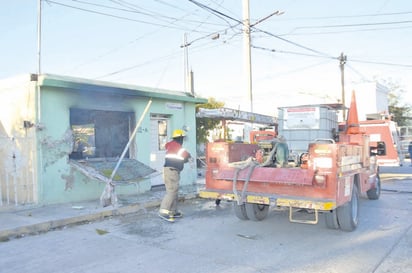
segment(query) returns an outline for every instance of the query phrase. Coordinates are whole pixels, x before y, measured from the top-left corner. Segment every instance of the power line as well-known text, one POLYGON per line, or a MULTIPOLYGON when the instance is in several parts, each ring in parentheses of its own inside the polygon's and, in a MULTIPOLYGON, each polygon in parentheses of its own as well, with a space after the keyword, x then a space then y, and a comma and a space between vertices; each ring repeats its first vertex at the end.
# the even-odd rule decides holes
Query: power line
POLYGON ((349 64, 346 63, 346 67, 347 67, 358 75, 361 79, 361 80, 365 81, 368 80, 368 77, 364 75, 360 72, 354 68, 349 64))
POLYGON ((278 35, 281 36, 294 36, 313 35, 322 35, 333 34, 350 33, 359 32, 378 31, 396 30, 399 29, 407 29, 412 28, 412 26, 405 26, 403 27, 396 27, 376 28, 370 28, 360 29, 350 30, 330 31, 308 32, 300 33, 294 33, 290 32, 290 33, 278 35))
POLYGON ((408 68, 412 68, 412 65, 402 64, 391 63, 385 62, 368 61, 363 60, 351 59, 352 62, 364 63, 380 65, 390 66, 394 66, 408 68))
POLYGON ((330 62, 329 60, 323 60, 323 61, 315 63, 315 64, 306 65, 302 67, 297 67, 299 68, 292 69, 278 73, 275 74, 269 77, 269 76, 263 78, 263 79, 268 78, 280 77, 288 75, 298 73, 296 72, 300 72, 320 66, 330 62))
MULTIPOLYGON (((151 11, 151 10, 144 8, 133 3, 129 3, 128 1, 120 0, 109 0, 112 2, 116 4, 130 9, 133 11, 155 18, 155 19, 159 17, 171 20, 166 22, 172 23, 179 22, 177 21, 182 21, 183 18, 187 16, 188 15, 185 15, 179 18, 174 17, 166 16, 160 13, 151 11), (142 12, 139 10, 144 10, 148 12, 142 12)), ((155 1, 157 2, 164 5, 178 9, 180 11, 186 12, 185 10, 169 4, 159 0, 160 1, 155 1)), ((185 19, 185 22, 195 23, 199 23, 198 21, 190 20, 185 19)), ((212 25, 216 25, 216 24, 209 22, 207 22, 207 24, 212 25)))
POLYGON ((259 29, 255 28, 257 27, 252 27, 255 29, 261 32, 278 39, 290 44, 294 45, 295 46, 312 52, 315 53, 319 54, 321 56, 328 57, 332 57, 328 54, 324 53, 321 52, 310 48, 299 44, 287 39, 283 38, 278 35, 276 35, 270 32, 259 29))
POLYGON ((74 6, 51 0, 44 0, 49 3, 62 6, 73 9, 80 10, 82 11, 96 14, 110 17, 123 20, 135 22, 149 25, 162 27, 187 31, 189 27, 185 26, 181 27, 182 26, 175 26, 169 22, 167 23, 169 24, 162 24, 150 21, 141 20, 122 16, 112 14, 104 12, 88 9, 76 6, 74 6))
MULTIPOLYGON (((181 54, 181 53, 182 52, 178 51, 173 52, 173 53, 153 59, 148 61, 123 68, 97 77, 95 77, 95 79, 99 79, 108 77, 112 76, 128 71, 141 67, 165 60, 172 58, 174 58, 181 54)), ((217 47, 216 43, 212 43, 215 45, 205 48, 206 44, 194 46, 192 48, 192 52, 197 52, 201 50, 199 49, 208 49, 212 48, 217 47)), ((211 45, 212 42, 207 43, 211 45)))
POLYGON ((219 18, 223 20, 230 26, 231 26, 230 22, 225 19, 226 18, 230 19, 238 23, 242 23, 243 24, 240 20, 234 18, 221 12, 216 10, 217 9, 210 8, 210 7, 193 0, 189 0, 187 1, 191 2, 197 6, 201 8, 210 12, 219 18))
MULTIPOLYGON (((65 4, 51 0, 42 0, 50 3, 70 8, 124 20, 147 24, 164 28, 169 28, 181 30, 188 30, 188 26, 182 27, 172 26, 170 20, 178 21, 182 19, 160 14, 138 6, 129 2, 120 0, 112 2, 124 7, 120 8, 78 0, 72 1, 103 8, 117 10, 123 12, 135 13, 150 17, 156 20, 161 20, 169 24, 165 24, 159 23, 125 17, 112 14, 65 4)), ((330 59, 336 59, 338 58, 302 45, 265 30, 260 29, 256 27, 252 27, 253 31, 262 33, 269 36, 280 40, 316 54, 311 54, 289 51, 285 51, 265 48, 257 46, 252 46, 253 48, 278 53, 291 54, 312 57, 318 57, 330 59)), ((244 22, 226 14, 216 9, 207 6, 194 0, 188 0, 192 3, 202 9, 207 11, 225 22, 229 27, 223 30, 212 32, 212 34, 206 34, 191 41, 191 43, 207 38, 216 33, 226 33, 227 30, 236 28, 244 22), (235 24, 231 23, 232 20, 235 24)), ((412 23, 412 21, 397 21, 374 23, 348 24, 330 25, 312 26, 298 27, 293 30, 301 29, 322 28, 326 29, 333 28, 343 28, 365 26, 387 25, 412 23)), ((378 62, 353 59, 349 60, 354 62, 403 67, 411 69, 412 65, 378 62)), ((412 12, 402 12, 400 13, 372 14, 348 16, 324 17, 311 18, 314 19, 340 18, 343 17, 380 16, 408 14, 412 12)), ((131 66, 118 70, 98 78, 110 76, 134 69, 138 67, 152 63, 154 60, 131 66)), ((196 29, 201 25, 205 24, 217 26, 219 24, 213 24, 205 20, 201 21, 186 20, 185 18, 184 22, 199 23, 196 29)), ((177 9, 185 11, 179 7, 160 0, 155 1, 159 3, 177 9)), ((158 58, 160 60, 178 54, 176 53, 170 55, 158 58)), ((201 31, 196 31, 191 28, 191 32, 201 33, 201 31)), ((351 30, 354 31, 368 31, 366 30, 351 30)), ((199 45, 196 49, 201 49, 199 45)))
POLYGON ((285 51, 281 50, 271 49, 263 47, 251 45, 253 46, 251 47, 257 49, 271 52, 276 53, 283 53, 297 55, 303 56, 314 57, 319 58, 338 59, 338 57, 327 56, 321 55, 323 56, 317 55, 304 53, 289 51, 285 51))
POLYGON ((123 45, 109 50, 104 53, 100 54, 100 55, 86 61, 73 67, 72 70, 76 70, 81 67, 84 66, 88 65, 92 63, 96 62, 104 57, 109 56, 128 46, 137 42, 144 38, 153 34, 154 34, 155 31, 148 33, 142 35, 131 41, 130 41, 123 45))
POLYGON ((146 62, 138 64, 123 68, 113 72, 97 77, 94 79, 99 79, 111 76, 128 71, 143 66, 147 65, 155 61, 165 60, 166 59, 177 56, 179 53, 180 55, 180 51, 178 52, 174 52, 165 56, 162 56, 152 60, 150 60, 146 62))
MULTIPOLYGON (((312 57, 319 58, 319 57, 324 58, 335 59, 339 60, 339 57, 334 57, 322 56, 310 54, 303 53, 290 51, 285 51, 273 49, 257 46, 251 46, 254 48, 275 53, 281 53, 297 55, 312 57)), ((384 62, 370 61, 355 59, 348 59, 348 61, 362 63, 366 63, 379 65, 394 66, 408 68, 412 68, 412 65, 405 64, 401 64, 384 62)))
POLYGON ((390 16, 399 15, 403 15, 412 14, 412 11, 406 11, 404 12, 382 13, 368 14, 348 15, 327 16, 315 17, 301 17, 297 18, 283 19, 283 21, 300 20, 321 20, 328 19, 347 18, 354 18, 371 17, 390 16))
POLYGON ((296 27, 292 32, 295 30, 301 29, 326 28, 344 28, 349 27, 368 26, 384 25, 403 24, 407 24, 412 23, 412 21, 411 20, 407 20, 405 21, 400 21, 382 22, 366 23, 346 24, 329 25, 311 26, 296 27))
MULTIPOLYGON (((137 6, 129 3, 125 1, 112 1, 112 2, 120 5, 126 8, 119 8, 103 5, 91 3, 85 1, 77 0, 73 0, 79 3, 88 4, 93 6, 130 12, 136 12, 136 8, 141 8, 137 6), (133 5, 131 7, 127 5, 133 5)), ((102 76, 98 78, 110 76, 117 74, 134 69, 142 65, 146 65, 154 61, 150 61, 142 64, 139 64, 124 68, 102 76)), ((108 14, 95 11, 88 10, 73 6, 66 5, 55 1, 50 0, 49 2, 51 3, 84 11, 97 13, 102 15, 106 15, 108 14)), ((91 61, 93 62, 106 56, 110 55, 119 50, 120 47, 108 51, 95 58, 91 61)), ((226 28, 226 29, 215 32, 214 33, 205 35, 192 41, 193 42, 209 37, 217 33, 225 33, 231 28, 226 28)), ((129 44, 134 43, 137 41, 150 34, 150 33, 141 36, 133 41, 127 43, 129 44)), ((80 66, 88 65, 87 62, 77 66, 76 69, 80 66)), ((165 18, 180 20, 179 19, 167 16, 165 18)), ((150 13, 144 13, 139 11, 140 14, 150 15, 150 13)), ((161 25, 157 24, 163 28, 168 26, 161 25)), ((205 22, 200 22, 201 25, 205 22)), ((218 25, 217 23, 213 25, 218 25)), ((159 58, 163 59, 164 57, 159 58)), ((108 15, 112 16, 111 14, 108 15)), ((130 18, 125 18, 128 19, 130 18)))
MULTIPOLYGON (((273 37, 293 45, 318 54, 321 55, 325 56, 329 56, 328 54, 324 53, 299 44, 287 39, 281 37, 270 32, 263 30, 259 29, 254 26, 251 29, 259 31, 273 37)), ((238 23, 243 24, 243 22, 242 21, 232 17, 223 13, 198 2, 193 0, 189 0, 189 1, 202 8, 220 17, 224 17, 232 20, 238 23)))
MULTIPOLYGON (((83 8, 69 5, 50 0, 45 0, 51 3, 63 6, 70 8, 84 11, 97 14, 116 18, 131 21, 163 27, 170 28, 175 28, 180 29, 182 28, 172 27, 167 25, 139 20, 111 14, 97 11, 83 8)), ((216 16, 224 20, 228 24, 230 28, 234 28, 239 25, 244 23, 242 21, 228 15, 215 9, 209 7, 203 4, 193 0, 188 0, 197 6, 210 12, 216 16), (226 18, 236 22, 236 25, 232 25, 226 18)), ((264 30, 259 29, 254 26, 252 29, 266 34, 267 35, 271 36, 293 45, 315 53, 324 56, 330 57, 329 55, 299 44, 264 30)), ((125 68, 125 71, 129 70, 134 68, 135 66, 125 68)), ((75 1, 89 4, 93 4, 80 0, 75 1)), ((104 5, 96 5, 98 6, 102 6, 106 8, 114 8, 104 5)), ((120 9, 130 12, 135 11, 128 9, 120 9)), ((131 4, 125 1, 121 1, 123 6, 123 4, 131 4)), ((120 70, 115 72, 117 74, 124 70, 120 70)), ((201 37, 195 40, 203 39, 201 37)), ((207 37, 207 35, 203 37, 207 37)))
POLYGON ((124 20, 136 22, 144 24, 148 24, 156 26, 167 27, 171 27, 166 25, 140 20, 124 17, 102 12, 100 12, 93 10, 83 8, 69 5, 57 2, 50 0, 45 0, 49 3, 50 3, 66 7, 70 8, 87 12, 97 14, 115 18, 124 20))

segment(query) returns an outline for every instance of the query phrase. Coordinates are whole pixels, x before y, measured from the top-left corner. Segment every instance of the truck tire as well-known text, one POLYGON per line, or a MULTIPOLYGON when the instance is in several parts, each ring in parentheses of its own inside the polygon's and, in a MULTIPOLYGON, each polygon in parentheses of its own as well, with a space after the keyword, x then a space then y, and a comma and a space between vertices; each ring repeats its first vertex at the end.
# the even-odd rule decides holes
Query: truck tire
POLYGON ((251 220, 254 221, 260 221, 266 218, 268 214, 269 209, 269 205, 262 204, 246 203, 245 205, 247 217, 251 220))
POLYGON ((342 206, 338 207, 337 210, 337 218, 341 229, 345 231, 351 231, 355 230, 358 224, 359 204, 359 197, 358 188, 356 184, 357 183, 354 183, 352 191, 351 200, 342 206))
POLYGON ((338 229, 340 228, 338 220, 337 215, 336 209, 323 213, 325 214, 325 221, 327 228, 332 229, 338 229))
POLYGON ((367 191, 367 195, 368 199, 372 200, 376 200, 379 199, 381 191, 381 184, 379 174, 378 176, 377 174, 375 184, 376 182, 375 188, 370 189, 367 191))
POLYGON ((233 205, 234 210, 235 214, 239 219, 244 220, 249 220, 249 219, 246 212, 245 204, 240 205, 239 206, 237 202, 234 202, 233 205))

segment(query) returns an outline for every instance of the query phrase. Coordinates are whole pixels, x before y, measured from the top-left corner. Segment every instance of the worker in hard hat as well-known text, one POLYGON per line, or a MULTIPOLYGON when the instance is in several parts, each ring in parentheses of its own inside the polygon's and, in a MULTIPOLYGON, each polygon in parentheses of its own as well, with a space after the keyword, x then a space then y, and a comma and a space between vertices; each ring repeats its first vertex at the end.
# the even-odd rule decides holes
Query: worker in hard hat
POLYGON ((181 212, 177 210, 178 197, 178 193, 180 177, 180 173, 184 167, 184 163, 187 163, 191 158, 191 154, 182 147, 185 136, 185 132, 181 129, 177 129, 173 131, 172 140, 165 144, 166 151, 165 160, 163 171, 163 177, 166 189, 166 193, 161 203, 159 211, 159 216, 164 219, 170 222, 174 222, 175 218, 179 218, 183 216, 181 212))

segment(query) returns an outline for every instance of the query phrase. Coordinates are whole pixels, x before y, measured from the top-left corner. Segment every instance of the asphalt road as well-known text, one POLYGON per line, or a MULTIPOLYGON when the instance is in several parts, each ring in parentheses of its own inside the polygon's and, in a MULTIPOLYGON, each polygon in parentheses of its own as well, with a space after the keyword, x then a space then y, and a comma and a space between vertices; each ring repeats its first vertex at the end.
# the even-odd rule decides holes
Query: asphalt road
MULTIPOLYGON (((313 225, 293 223, 288 222, 288 211, 272 208, 268 217, 261 222, 243 221, 235 217, 232 207, 232 203, 223 201, 218 208, 212 200, 194 199, 180 204, 180 208, 186 216, 173 224, 157 218, 157 210, 153 209, 121 217, 107 219, 103 221, 70 227, 42 234, 0 243, 0 272, 42 272, 180 272, 226 272, 244 273, 249 272, 377 272, 412 272, 412 186, 412 180, 403 174, 387 172, 382 178, 382 194, 380 199, 373 201, 361 198, 360 207, 360 224, 354 232, 327 229, 321 214, 319 224, 313 225)), ((301 217, 313 217, 303 211, 301 217)))

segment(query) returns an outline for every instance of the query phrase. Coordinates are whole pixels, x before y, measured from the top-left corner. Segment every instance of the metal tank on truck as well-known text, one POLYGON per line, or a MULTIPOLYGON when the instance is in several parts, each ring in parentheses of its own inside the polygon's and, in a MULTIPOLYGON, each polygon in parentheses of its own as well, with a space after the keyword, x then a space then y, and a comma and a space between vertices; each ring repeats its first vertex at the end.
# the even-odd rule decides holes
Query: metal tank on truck
POLYGON ((288 107, 282 107, 278 108, 278 134, 286 139, 288 144, 291 156, 295 158, 299 157, 303 153, 307 152, 309 143, 316 139, 336 139, 338 135, 338 130, 339 126, 338 122, 337 111, 341 109, 341 104, 321 104, 319 105, 307 105, 288 107))

